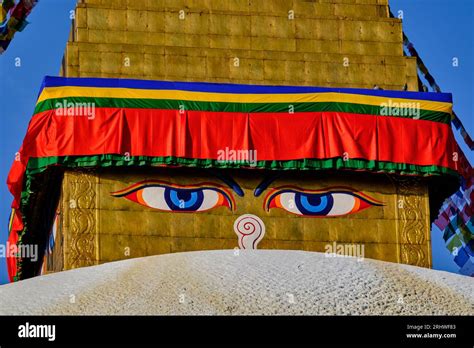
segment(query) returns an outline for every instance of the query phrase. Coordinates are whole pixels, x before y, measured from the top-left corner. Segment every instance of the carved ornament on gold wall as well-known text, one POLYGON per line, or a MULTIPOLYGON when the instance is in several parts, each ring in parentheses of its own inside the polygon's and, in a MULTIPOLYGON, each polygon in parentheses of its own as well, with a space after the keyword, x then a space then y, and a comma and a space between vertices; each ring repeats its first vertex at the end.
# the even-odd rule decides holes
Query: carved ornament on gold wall
POLYGON ((429 227, 427 224, 426 219, 423 213, 424 199, 424 195, 420 194, 423 190, 423 185, 420 178, 410 177, 398 177, 393 180, 397 183, 398 201, 402 203, 402 208, 399 209, 400 215, 399 231, 400 241, 400 254, 401 262, 404 263, 424 267, 430 267, 430 261, 431 257, 429 254, 429 239, 427 235, 429 232, 429 227))
POLYGON ((70 229, 66 238, 68 245, 66 249, 65 262, 65 268, 68 269, 93 265, 97 264, 96 256, 97 246, 96 206, 97 190, 97 176, 86 172, 69 172, 66 176, 68 182, 66 187, 69 187, 69 199, 66 203, 69 214, 70 229))

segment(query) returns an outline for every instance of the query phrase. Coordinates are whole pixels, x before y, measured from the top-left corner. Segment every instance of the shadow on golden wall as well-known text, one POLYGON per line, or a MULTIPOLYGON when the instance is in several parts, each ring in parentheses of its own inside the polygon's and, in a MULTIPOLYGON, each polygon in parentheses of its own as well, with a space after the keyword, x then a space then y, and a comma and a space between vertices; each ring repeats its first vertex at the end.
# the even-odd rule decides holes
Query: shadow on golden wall
POLYGON ((188 169, 157 169, 150 170, 83 172, 66 172, 62 186, 60 205, 60 219, 55 250, 48 257, 63 258, 63 262, 48 262, 48 271, 57 271, 134 257, 186 251, 241 248, 278 249, 292 249, 325 252, 337 244, 357 246, 364 253, 363 257, 430 267, 430 256, 428 187, 422 180, 413 178, 395 179, 389 176, 352 173, 269 172, 258 170, 228 170, 212 171, 188 169))

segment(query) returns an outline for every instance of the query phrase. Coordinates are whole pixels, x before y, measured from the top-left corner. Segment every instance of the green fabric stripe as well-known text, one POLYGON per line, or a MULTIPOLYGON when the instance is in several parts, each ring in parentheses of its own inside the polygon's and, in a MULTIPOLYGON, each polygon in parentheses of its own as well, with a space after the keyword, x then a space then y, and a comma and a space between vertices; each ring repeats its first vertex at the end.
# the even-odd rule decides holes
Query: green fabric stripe
POLYGON ((428 176, 435 175, 451 175, 458 176, 457 172, 449 168, 434 165, 430 166, 421 166, 409 164, 387 162, 359 159, 353 159, 343 160, 342 158, 322 159, 307 159, 283 161, 257 161, 254 166, 250 166, 249 163, 237 162, 221 161, 210 159, 196 159, 173 157, 161 157, 135 156, 131 157, 127 160, 123 155, 106 155, 82 156, 67 156, 36 158, 30 158, 27 166, 26 175, 34 175, 41 172, 49 166, 59 164, 69 168, 94 167, 125 167, 148 166, 171 165, 202 168, 231 168, 235 169, 240 168, 265 169, 272 170, 315 170, 334 169, 365 170, 378 172, 393 173, 428 176))
MULTIPOLYGON (((40 102, 35 109, 35 114, 45 111, 63 107, 64 102, 77 104, 86 103, 90 103, 96 107, 125 108, 143 108, 177 110, 182 109, 186 110, 220 112, 242 112, 247 113, 272 112, 276 113, 303 112, 321 112, 326 111, 376 115, 382 115, 382 108, 378 106, 348 103, 331 102, 303 103, 235 103, 211 102, 203 102, 172 100, 138 99, 104 98, 74 97, 51 99, 40 102)), ((419 110, 419 119, 432 121, 450 124, 451 119, 451 115, 447 113, 428 110, 419 110)), ((393 109, 389 117, 394 117, 413 118, 414 113, 404 116, 403 113, 410 113, 409 109, 397 109, 400 116, 394 115, 393 109)))

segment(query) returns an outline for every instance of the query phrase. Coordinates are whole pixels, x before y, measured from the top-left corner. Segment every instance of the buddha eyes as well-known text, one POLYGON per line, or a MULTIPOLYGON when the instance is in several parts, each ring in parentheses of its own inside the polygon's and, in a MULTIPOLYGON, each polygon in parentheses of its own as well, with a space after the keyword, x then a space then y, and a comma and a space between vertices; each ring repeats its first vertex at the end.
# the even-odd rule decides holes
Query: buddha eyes
POLYGON ((170 183, 159 181, 144 181, 133 185, 121 191, 111 193, 115 197, 123 197, 131 201, 156 210, 174 212, 204 212, 219 207, 226 207, 232 211, 235 209, 235 204, 231 193, 226 189, 219 185, 211 183, 206 183, 182 186, 170 183))
MULTIPOLYGON (((220 207, 225 207, 232 211, 237 208, 232 194, 223 186, 212 183, 202 183, 194 185, 179 185, 162 181, 146 180, 135 184, 123 190, 111 194, 115 197, 122 197, 146 207, 166 212, 180 212, 187 213, 208 211, 220 207)), ((360 192, 355 191, 349 188, 337 187, 320 190, 306 190, 293 186, 281 186, 270 190, 264 200, 264 210, 268 212, 272 209, 279 208, 293 214, 305 217, 337 217, 356 213, 373 206, 382 206, 382 203, 360 192)))
POLYGON ((347 215, 356 213, 372 206, 382 206, 383 204, 364 194, 347 188, 334 188, 322 190, 303 190, 296 187, 286 186, 273 189, 265 196, 264 204, 264 208, 267 212, 274 208, 279 208, 296 215, 311 217, 331 217, 347 215))

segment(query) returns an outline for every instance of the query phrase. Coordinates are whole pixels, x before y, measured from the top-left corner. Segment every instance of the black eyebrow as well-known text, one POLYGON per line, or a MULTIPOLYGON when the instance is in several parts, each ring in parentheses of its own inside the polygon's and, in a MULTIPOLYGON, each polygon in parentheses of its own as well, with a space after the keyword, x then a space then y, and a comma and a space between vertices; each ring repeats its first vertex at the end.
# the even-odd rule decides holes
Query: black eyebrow
POLYGON ((226 175, 220 171, 215 170, 211 169, 206 170, 219 179, 232 189, 238 196, 242 197, 244 196, 244 192, 234 179, 233 180, 230 176, 226 175))
POLYGON ((256 197, 258 197, 267 189, 269 185, 281 176, 281 174, 273 174, 268 176, 255 188, 254 195, 256 197))

